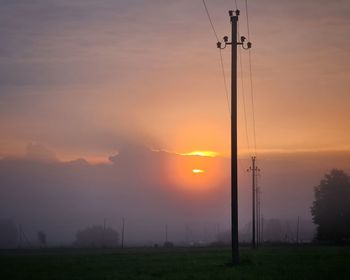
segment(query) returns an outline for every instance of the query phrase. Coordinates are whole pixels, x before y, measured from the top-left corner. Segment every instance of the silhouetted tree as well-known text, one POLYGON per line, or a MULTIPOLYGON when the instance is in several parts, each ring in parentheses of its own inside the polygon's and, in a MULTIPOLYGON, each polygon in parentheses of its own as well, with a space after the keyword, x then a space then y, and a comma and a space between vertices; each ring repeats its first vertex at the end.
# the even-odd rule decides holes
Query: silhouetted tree
POLYGON ((118 246, 119 239, 119 235, 118 232, 111 228, 110 227, 106 228, 96 225, 98 226, 93 226, 77 232, 76 237, 75 245, 79 247, 114 247, 118 246))
POLYGON ((39 231, 37 234, 39 243, 41 247, 46 247, 46 235, 43 231, 39 231))
POLYGON ((311 208, 311 212, 313 217, 313 221, 317 226, 317 232, 316 239, 318 240, 342 242, 350 240, 350 180, 348 175, 342 170, 333 169, 330 174, 326 174, 324 179, 320 183, 314 190, 315 196, 315 200, 311 208))
POLYGON ((13 221, 11 220, 0 220, 0 248, 12 248, 17 246, 18 244, 18 232, 17 227, 13 221))

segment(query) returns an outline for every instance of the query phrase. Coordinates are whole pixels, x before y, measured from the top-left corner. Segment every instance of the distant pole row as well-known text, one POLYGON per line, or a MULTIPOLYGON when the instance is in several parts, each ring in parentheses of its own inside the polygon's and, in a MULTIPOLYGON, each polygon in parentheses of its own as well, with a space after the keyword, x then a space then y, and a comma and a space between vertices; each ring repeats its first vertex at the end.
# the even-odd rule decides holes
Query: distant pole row
POLYGON ((258 243, 260 242, 260 218, 261 220, 260 213, 260 191, 258 187, 257 186, 257 180, 258 172, 260 172, 260 170, 256 165, 256 157, 254 156, 250 159, 252 159, 252 164, 247 171, 252 173, 252 248, 256 249, 258 243))

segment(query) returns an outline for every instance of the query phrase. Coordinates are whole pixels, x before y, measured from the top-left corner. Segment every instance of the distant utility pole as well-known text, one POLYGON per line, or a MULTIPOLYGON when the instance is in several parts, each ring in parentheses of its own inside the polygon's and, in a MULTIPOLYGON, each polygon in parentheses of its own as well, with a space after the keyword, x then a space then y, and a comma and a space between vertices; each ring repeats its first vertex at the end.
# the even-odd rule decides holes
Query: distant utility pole
POLYGON ((18 227, 19 229, 19 248, 23 247, 22 246, 22 241, 23 237, 22 230, 22 226, 20 223, 18 227))
POLYGON ((104 218, 103 223, 103 236, 102 245, 104 248, 106 244, 105 239, 106 225, 106 218, 104 218))
POLYGON ((258 178, 260 177, 260 173, 258 173, 256 179, 256 204, 257 210, 256 208, 257 218, 256 216, 257 222, 257 246, 259 246, 261 242, 261 193, 261 188, 259 185, 258 178))
POLYGON ((231 25, 231 42, 229 42, 227 36, 224 37, 222 42, 217 42, 217 48, 224 49, 227 45, 231 45, 231 224, 232 246, 232 264, 235 265, 239 264, 239 254, 238 231, 238 173, 237 166, 238 168, 237 147, 237 45, 241 45, 245 49, 251 48, 251 44, 249 41, 245 46, 243 45, 246 40, 246 38, 242 36, 239 43, 237 40, 238 30, 237 31, 238 19, 240 12, 239 10, 234 11, 230 9, 229 14, 231 25))
POLYGON ((257 179, 256 181, 256 235, 256 246, 259 247, 260 243, 260 188, 258 186, 257 179))
POLYGON ((297 219, 297 223, 296 238, 296 243, 299 244, 299 229, 300 217, 299 215, 297 219))
POLYGON ((264 218, 262 215, 261 220, 261 241, 263 244, 264 240, 264 218))
POLYGON ((121 248, 124 248, 124 238, 125 224, 125 219, 123 216, 122 221, 122 229, 121 244, 121 248))
POLYGON ((252 158, 252 166, 246 171, 251 172, 252 172, 252 248, 256 248, 256 201, 256 182, 257 172, 260 171, 256 165, 256 158, 254 155, 252 158))
POLYGON ((166 223, 165 228, 165 242, 168 242, 168 226, 166 223))

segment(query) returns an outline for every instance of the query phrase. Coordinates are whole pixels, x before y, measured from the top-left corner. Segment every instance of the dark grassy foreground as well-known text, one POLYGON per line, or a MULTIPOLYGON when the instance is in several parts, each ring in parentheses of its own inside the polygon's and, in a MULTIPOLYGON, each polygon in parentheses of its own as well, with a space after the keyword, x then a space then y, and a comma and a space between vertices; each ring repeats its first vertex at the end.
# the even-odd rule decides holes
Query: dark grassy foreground
POLYGON ((241 249, 241 263, 238 268, 225 265, 229 260, 230 253, 228 249, 193 248, 189 249, 139 249, 113 250, 89 250, 67 249, 29 250, 0 251, 0 279, 8 280, 23 279, 51 279, 161 279, 280 279, 350 279, 350 247, 271 247, 269 248, 261 248, 255 251, 248 249, 241 249))

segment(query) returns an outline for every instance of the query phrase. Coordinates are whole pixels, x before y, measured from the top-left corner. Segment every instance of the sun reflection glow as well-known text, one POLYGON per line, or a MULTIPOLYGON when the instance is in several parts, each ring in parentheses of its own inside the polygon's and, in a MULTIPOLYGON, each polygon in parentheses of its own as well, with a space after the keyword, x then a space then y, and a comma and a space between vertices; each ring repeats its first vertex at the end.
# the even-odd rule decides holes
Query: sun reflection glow
POLYGON ((196 174, 204 173, 205 171, 201 169, 192 169, 192 172, 196 174))
POLYGON ((198 156, 209 157, 213 157, 217 156, 217 153, 213 151, 208 151, 197 150, 187 153, 183 153, 180 155, 189 156, 198 156))

